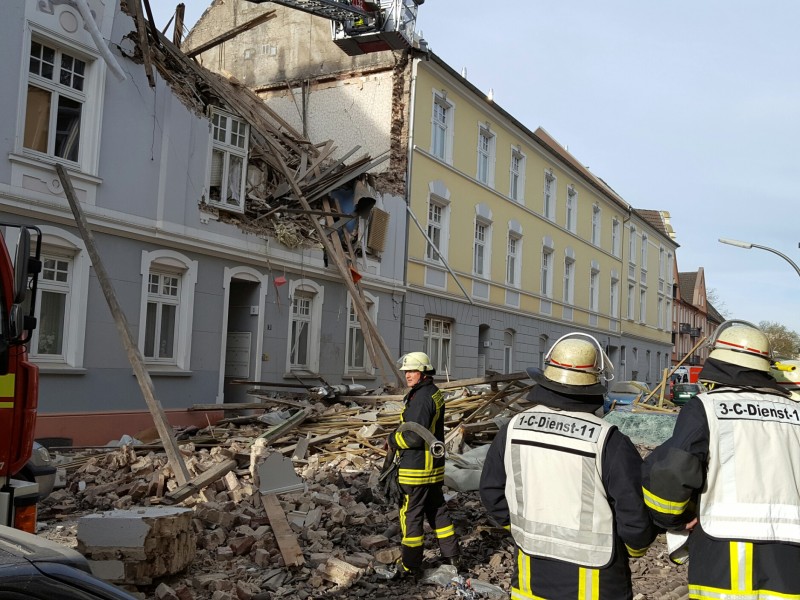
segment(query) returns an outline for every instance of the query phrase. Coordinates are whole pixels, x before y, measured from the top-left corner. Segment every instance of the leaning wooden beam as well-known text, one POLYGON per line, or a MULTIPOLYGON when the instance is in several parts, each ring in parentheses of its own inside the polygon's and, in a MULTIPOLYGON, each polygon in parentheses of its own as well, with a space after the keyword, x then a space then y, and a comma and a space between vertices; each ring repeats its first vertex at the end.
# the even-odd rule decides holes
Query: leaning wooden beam
POLYGON ((302 566, 305 561, 297 540, 290 527, 284 511, 275 495, 271 494, 261 495, 261 499, 278 545, 280 551, 286 566, 302 566))
POLYGON ((55 167, 76 221, 78 229, 85 244, 97 277, 113 317, 135 375, 151 414, 168 458, 169 463, 179 484, 183 485, 190 479, 189 473, 180 453, 173 431, 159 402, 156 398, 153 384, 138 346, 134 341, 124 313, 118 302, 113 286, 96 247, 95 241, 76 196, 72 183, 63 165, 57 163, 55 167))
POLYGON ((139 45, 141 50, 145 70, 150 87, 155 87, 155 80, 153 70, 153 63, 150 51, 145 22, 140 3, 142 0, 131 0, 128 5, 136 22, 139 45))
POLYGON ((276 10, 271 10, 248 21, 230 30, 225 33, 215 37, 191 50, 186 52, 186 56, 191 58, 237 36, 242 33, 251 29, 269 20, 275 18, 276 14, 276 10))
POLYGON ((257 437, 263 439, 268 443, 281 437, 291 430, 297 427, 311 415, 312 411, 310 408, 299 410, 299 411, 290 417, 285 421, 271 428, 257 437))

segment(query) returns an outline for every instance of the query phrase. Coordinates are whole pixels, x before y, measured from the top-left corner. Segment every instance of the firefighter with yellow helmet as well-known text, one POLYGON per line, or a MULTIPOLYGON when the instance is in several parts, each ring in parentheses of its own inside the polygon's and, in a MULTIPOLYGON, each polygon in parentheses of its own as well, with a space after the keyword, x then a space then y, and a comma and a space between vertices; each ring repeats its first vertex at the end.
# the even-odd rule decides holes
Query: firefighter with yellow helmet
POLYGON ((443 394, 434 383, 435 370, 427 354, 420 352, 410 352, 400 359, 398 367, 404 374, 409 390, 403 401, 404 407, 400 418, 401 426, 387 438, 388 446, 394 451, 399 453, 399 482, 402 494, 399 516, 402 536, 401 547, 401 559, 397 565, 396 577, 411 575, 418 579, 422 569, 424 542, 424 523, 426 519, 438 542, 442 557, 458 567, 460 554, 458 540, 446 506, 443 491, 445 460, 443 452, 432 451, 432 446, 443 448, 445 403, 443 394))
POLYGON ((544 370, 528 369, 528 374, 537 383, 528 397, 536 405, 512 418, 495 437, 486 457, 480 480, 480 497, 491 519, 511 532, 517 549, 511 580, 511 599, 584 600, 629 600, 633 597, 629 557, 641 557, 657 535, 642 500, 640 472, 642 459, 629 438, 595 414, 602 407, 606 381, 614 376, 608 357, 593 336, 573 332, 557 340, 546 356, 544 370))
POLYGON ((644 498, 656 524, 687 538, 689 594, 691 598, 800 599, 800 480, 797 469, 800 462, 800 405, 770 374, 772 355, 768 338, 754 325, 744 321, 724 321, 710 341, 711 351, 698 377, 709 390, 690 399, 680 412, 671 438, 651 453, 645 461, 643 472, 644 498))

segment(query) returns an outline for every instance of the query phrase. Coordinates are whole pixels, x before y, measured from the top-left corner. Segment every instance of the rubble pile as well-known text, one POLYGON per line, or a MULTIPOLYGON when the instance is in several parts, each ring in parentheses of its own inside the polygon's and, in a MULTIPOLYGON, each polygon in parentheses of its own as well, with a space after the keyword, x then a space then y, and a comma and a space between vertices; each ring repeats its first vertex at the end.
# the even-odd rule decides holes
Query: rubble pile
MULTIPOLYGON (((278 409, 193 432, 192 438, 178 444, 192 478, 207 473, 232 460, 236 467, 176 503, 170 496, 180 490, 163 452, 151 445, 142 444, 95 450, 70 451, 59 458, 66 473, 66 487, 51 494, 40 512, 44 536, 63 544, 77 546, 88 557, 125 563, 130 573, 143 575, 138 579, 127 577, 116 580, 144 600, 242 600, 340 598, 491 598, 508 591, 514 545, 506 532, 489 524, 475 489, 445 489, 451 515, 462 545, 466 573, 450 573, 441 562, 434 537, 426 535, 426 578, 418 583, 386 579, 400 554, 397 507, 386 505, 375 488, 384 457, 383 442, 390 423, 397 425, 398 402, 391 401, 364 407, 318 403, 295 412, 278 409), (87 547, 82 520, 142 510, 187 512, 186 536, 195 539, 194 558, 165 572, 130 564, 121 552, 87 547), (270 464, 285 460, 297 484, 270 464)), ((449 451, 453 458, 489 441, 497 426, 491 418, 519 401, 521 387, 511 384, 499 389, 453 388, 447 406, 449 451)), ((636 600, 685 598, 685 568, 670 564, 662 539, 643 558, 632 563, 636 600)), ((143 563, 176 552, 174 542, 155 536, 144 546, 143 563)), ((181 528, 174 523, 164 529, 176 532, 181 528)))

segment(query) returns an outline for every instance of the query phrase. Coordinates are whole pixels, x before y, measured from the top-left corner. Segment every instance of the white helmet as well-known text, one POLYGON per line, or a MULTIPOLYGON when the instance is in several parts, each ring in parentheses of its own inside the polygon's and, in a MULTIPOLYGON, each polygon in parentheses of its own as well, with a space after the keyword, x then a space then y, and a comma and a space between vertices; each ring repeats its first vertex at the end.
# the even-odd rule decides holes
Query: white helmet
POLYGON ((770 372, 773 377, 782 388, 790 392, 793 400, 800 401, 800 361, 796 360, 780 360, 775 362, 770 372))
POLYGON ((427 354, 418 351, 416 352, 411 352, 403 356, 398 362, 398 369, 401 371, 419 371, 425 373, 433 373, 435 370, 431 363, 430 359, 427 354))
POLYGON ((772 359, 772 353, 769 341, 764 333, 751 323, 739 320, 729 320, 722 323, 709 342, 712 349, 709 354, 710 358, 752 369, 769 372, 772 359))
POLYGON ((603 384, 613 378, 613 366, 597 340, 591 335, 576 332, 567 334, 558 339, 544 358, 545 367, 542 375, 549 380, 572 386, 588 386, 601 383, 600 376, 604 378, 603 384))

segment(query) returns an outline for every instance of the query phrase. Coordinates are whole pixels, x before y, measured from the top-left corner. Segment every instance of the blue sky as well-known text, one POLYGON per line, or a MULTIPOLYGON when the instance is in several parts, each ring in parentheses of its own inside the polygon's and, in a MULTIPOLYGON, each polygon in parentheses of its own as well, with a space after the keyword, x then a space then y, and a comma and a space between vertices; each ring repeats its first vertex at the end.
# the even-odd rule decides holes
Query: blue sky
MULTIPOLYGON (((800 3, 795 0, 702 0, 626 0, 508 3, 472 0, 429 0, 421 6, 417 26, 433 51, 483 91, 493 90, 494 101, 533 131, 540 125, 636 208, 670 211, 679 246, 677 253, 679 271, 694 271, 703 266, 707 287, 715 290, 724 310, 736 319, 777 321, 800 334, 800 277, 786 260, 768 251, 720 245, 717 238, 733 238, 773 248, 800 264, 800 38, 795 30, 800 20, 800 3)), ((151 1, 157 26, 163 29, 178 2, 151 1)), ((210 0, 185 0, 187 26, 191 26, 210 4, 210 0)))

